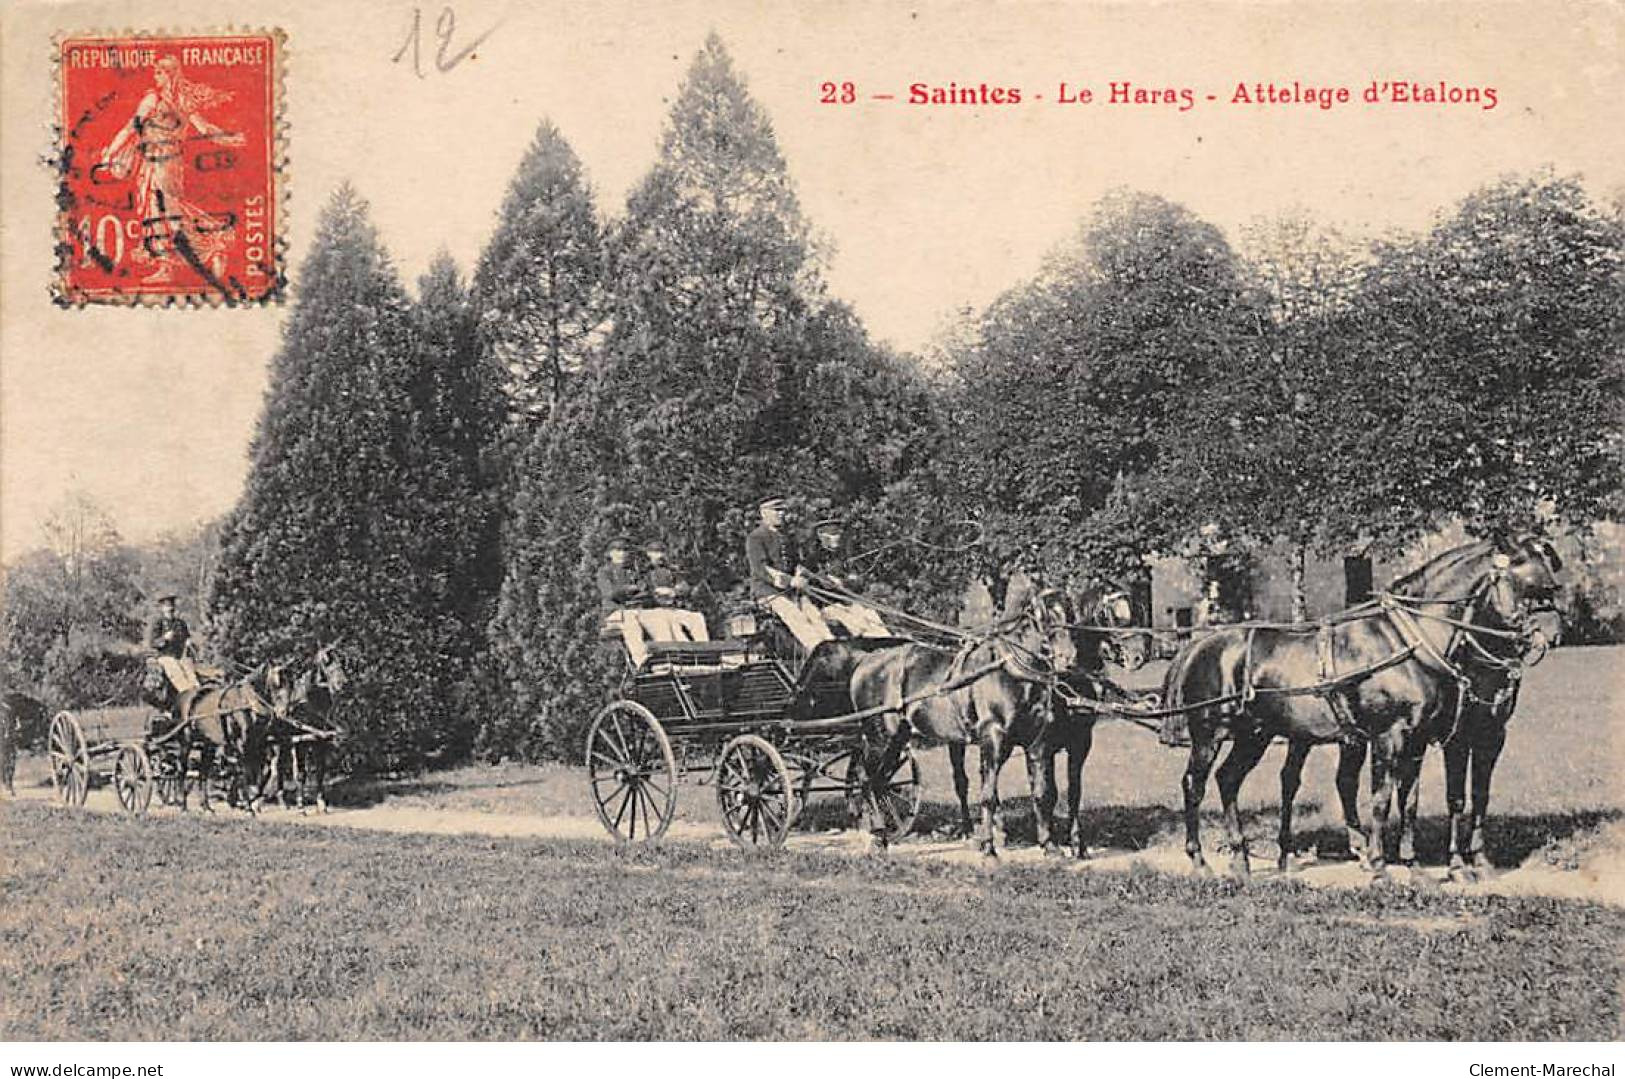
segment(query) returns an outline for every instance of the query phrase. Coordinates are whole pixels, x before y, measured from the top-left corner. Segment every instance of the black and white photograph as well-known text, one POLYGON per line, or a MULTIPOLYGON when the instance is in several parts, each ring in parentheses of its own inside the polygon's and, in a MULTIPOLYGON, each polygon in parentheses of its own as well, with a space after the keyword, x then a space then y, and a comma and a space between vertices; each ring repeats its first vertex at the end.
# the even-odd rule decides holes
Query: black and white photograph
POLYGON ((0 1061, 9 1076, 428 1075, 473 1070, 857 1067, 824 1043, 932 1043, 867 1067, 1361 1073, 1389 1069, 1478 1077, 1615 1075, 1625 1006, 1625 12, 1618 2, 731 2, 19 0, 0 13, 0 1061), (1019 1057, 955 1056, 943 1043, 1023 1043, 1019 1057), (709 1058, 650 1043, 730 1043, 709 1058))

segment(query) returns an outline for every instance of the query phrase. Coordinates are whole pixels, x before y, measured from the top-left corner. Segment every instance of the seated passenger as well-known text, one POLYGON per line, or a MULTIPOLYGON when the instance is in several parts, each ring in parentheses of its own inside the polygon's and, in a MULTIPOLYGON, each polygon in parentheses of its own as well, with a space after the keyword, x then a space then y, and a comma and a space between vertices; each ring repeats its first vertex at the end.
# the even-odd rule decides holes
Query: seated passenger
MULTIPOLYGON (((840 518, 830 517, 818 522, 815 528, 816 543, 803 561, 804 570, 816 581, 844 593, 857 593, 859 586, 857 579, 844 564, 848 557, 844 545, 844 523, 840 518)), ((854 599, 844 599, 823 604, 820 611, 828 623, 842 628, 852 637, 890 637, 890 632, 874 609, 854 599)))
POLYGON ((628 564, 628 543, 624 536, 616 536, 610 540, 607 551, 607 562, 599 567, 597 577, 605 628, 618 630, 634 666, 641 666, 647 657, 647 635, 642 619, 643 609, 648 599, 644 585, 635 568, 628 564))
POLYGON ((689 584, 680 578, 666 562, 667 547, 660 539, 651 539, 644 546, 649 565, 645 577, 646 592, 653 600, 654 608, 644 611, 641 616, 642 623, 660 640, 678 642, 702 642, 709 639, 705 618, 701 613, 680 606, 691 590, 689 584))
POLYGON ((807 578, 796 569, 799 565, 793 542, 783 529, 785 504, 782 498, 769 498, 759 505, 761 524, 747 536, 746 553, 749 570, 751 595, 757 604, 773 612, 807 651, 834 637, 816 606, 803 592, 807 578))

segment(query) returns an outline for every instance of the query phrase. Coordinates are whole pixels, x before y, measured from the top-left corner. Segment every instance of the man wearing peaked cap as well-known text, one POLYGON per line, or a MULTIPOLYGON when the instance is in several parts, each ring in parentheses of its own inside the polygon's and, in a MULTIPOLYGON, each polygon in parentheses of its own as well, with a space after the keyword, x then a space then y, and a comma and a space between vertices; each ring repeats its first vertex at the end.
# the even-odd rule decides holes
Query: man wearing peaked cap
POLYGON ((697 642, 709 640, 704 614, 684 607, 682 601, 691 591, 690 587, 666 561, 667 547, 662 540, 655 538, 647 541, 644 548, 649 565, 645 575, 646 591, 653 599, 654 609, 643 612, 642 618, 646 625, 655 626, 660 640, 697 642))
POLYGON ((641 666, 647 655, 647 635, 641 616, 648 601, 648 595, 640 575, 628 561, 629 544, 625 536, 616 535, 607 544, 607 561, 598 568, 596 583, 600 593, 605 629, 619 631, 634 666, 641 666))
POLYGON ((783 622, 804 648, 810 650, 823 641, 833 639, 833 635, 813 602, 802 593, 806 585, 794 542, 784 530, 785 499, 773 496, 759 503, 760 525, 746 537, 746 554, 749 570, 751 595, 759 605, 768 608, 783 622))
MULTIPOLYGON (((859 591, 860 584, 845 564, 849 557, 844 544, 845 521, 840 517, 830 516, 819 521, 814 525, 815 543, 802 561, 802 572, 823 587, 841 593, 852 594, 859 591)), ((825 594, 821 613, 826 623, 842 628, 851 636, 874 637, 889 637, 890 632, 874 609, 854 599, 834 599, 825 594)))
POLYGON ((172 701, 177 718, 184 719, 189 705, 200 686, 197 670, 188 649, 191 636, 188 624, 177 613, 177 589, 161 588, 157 597, 158 612, 148 625, 147 643, 173 692, 172 701))

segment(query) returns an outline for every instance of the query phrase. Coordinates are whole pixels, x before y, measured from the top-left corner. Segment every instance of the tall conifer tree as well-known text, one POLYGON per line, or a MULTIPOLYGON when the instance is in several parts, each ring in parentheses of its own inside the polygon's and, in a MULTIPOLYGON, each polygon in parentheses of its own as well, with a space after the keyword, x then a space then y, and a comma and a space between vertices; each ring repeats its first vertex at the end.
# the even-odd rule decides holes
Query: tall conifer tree
POLYGON ((537 131, 504 198, 497 229, 480 257, 474 280, 480 349, 506 371, 506 388, 516 417, 543 418, 556 412, 567 394, 569 381, 583 366, 600 336, 607 313, 603 235, 593 200, 577 157, 555 125, 544 120, 537 131))
POLYGON ((211 605, 223 652, 241 662, 308 656, 318 643, 340 640, 352 680, 347 711, 351 762, 375 768, 413 765, 466 739, 455 730, 461 720, 450 706, 461 670, 445 604, 462 547, 435 554, 446 540, 439 517, 454 485, 435 451, 433 410, 419 411, 439 394, 409 300, 355 190, 341 186, 321 214, 315 244, 300 273, 295 304, 272 368, 271 386, 251 451, 254 463, 244 495, 227 521, 211 605))

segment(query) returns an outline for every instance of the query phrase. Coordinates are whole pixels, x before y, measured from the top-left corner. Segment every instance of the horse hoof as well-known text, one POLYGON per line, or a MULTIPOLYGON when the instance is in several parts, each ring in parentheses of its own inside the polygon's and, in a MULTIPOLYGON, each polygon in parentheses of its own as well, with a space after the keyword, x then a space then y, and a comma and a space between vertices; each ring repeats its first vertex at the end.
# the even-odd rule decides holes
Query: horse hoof
POLYGON ((1293 863, 1291 858, 1288 854, 1284 853, 1278 857, 1277 867, 1278 872, 1284 875, 1291 874, 1296 872, 1296 867, 1293 863))
POLYGON ((1250 864, 1247 858, 1233 858, 1230 862, 1230 870, 1232 875, 1238 879, 1247 880, 1251 878, 1250 864))
POLYGON ((1092 850, 1085 844, 1079 842, 1075 849, 1075 859, 1079 861, 1085 861, 1092 860, 1093 856, 1092 850))
POLYGON ((1067 852, 1060 846, 1052 842, 1043 844, 1042 849, 1043 855, 1047 858, 1052 858, 1064 856, 1067 852))
POLYGON ((1369 885, 1373 887, 1384 887, 1392 884, 1392 879, 1384 866, 1375 866, 1371 870, 1369 885))

